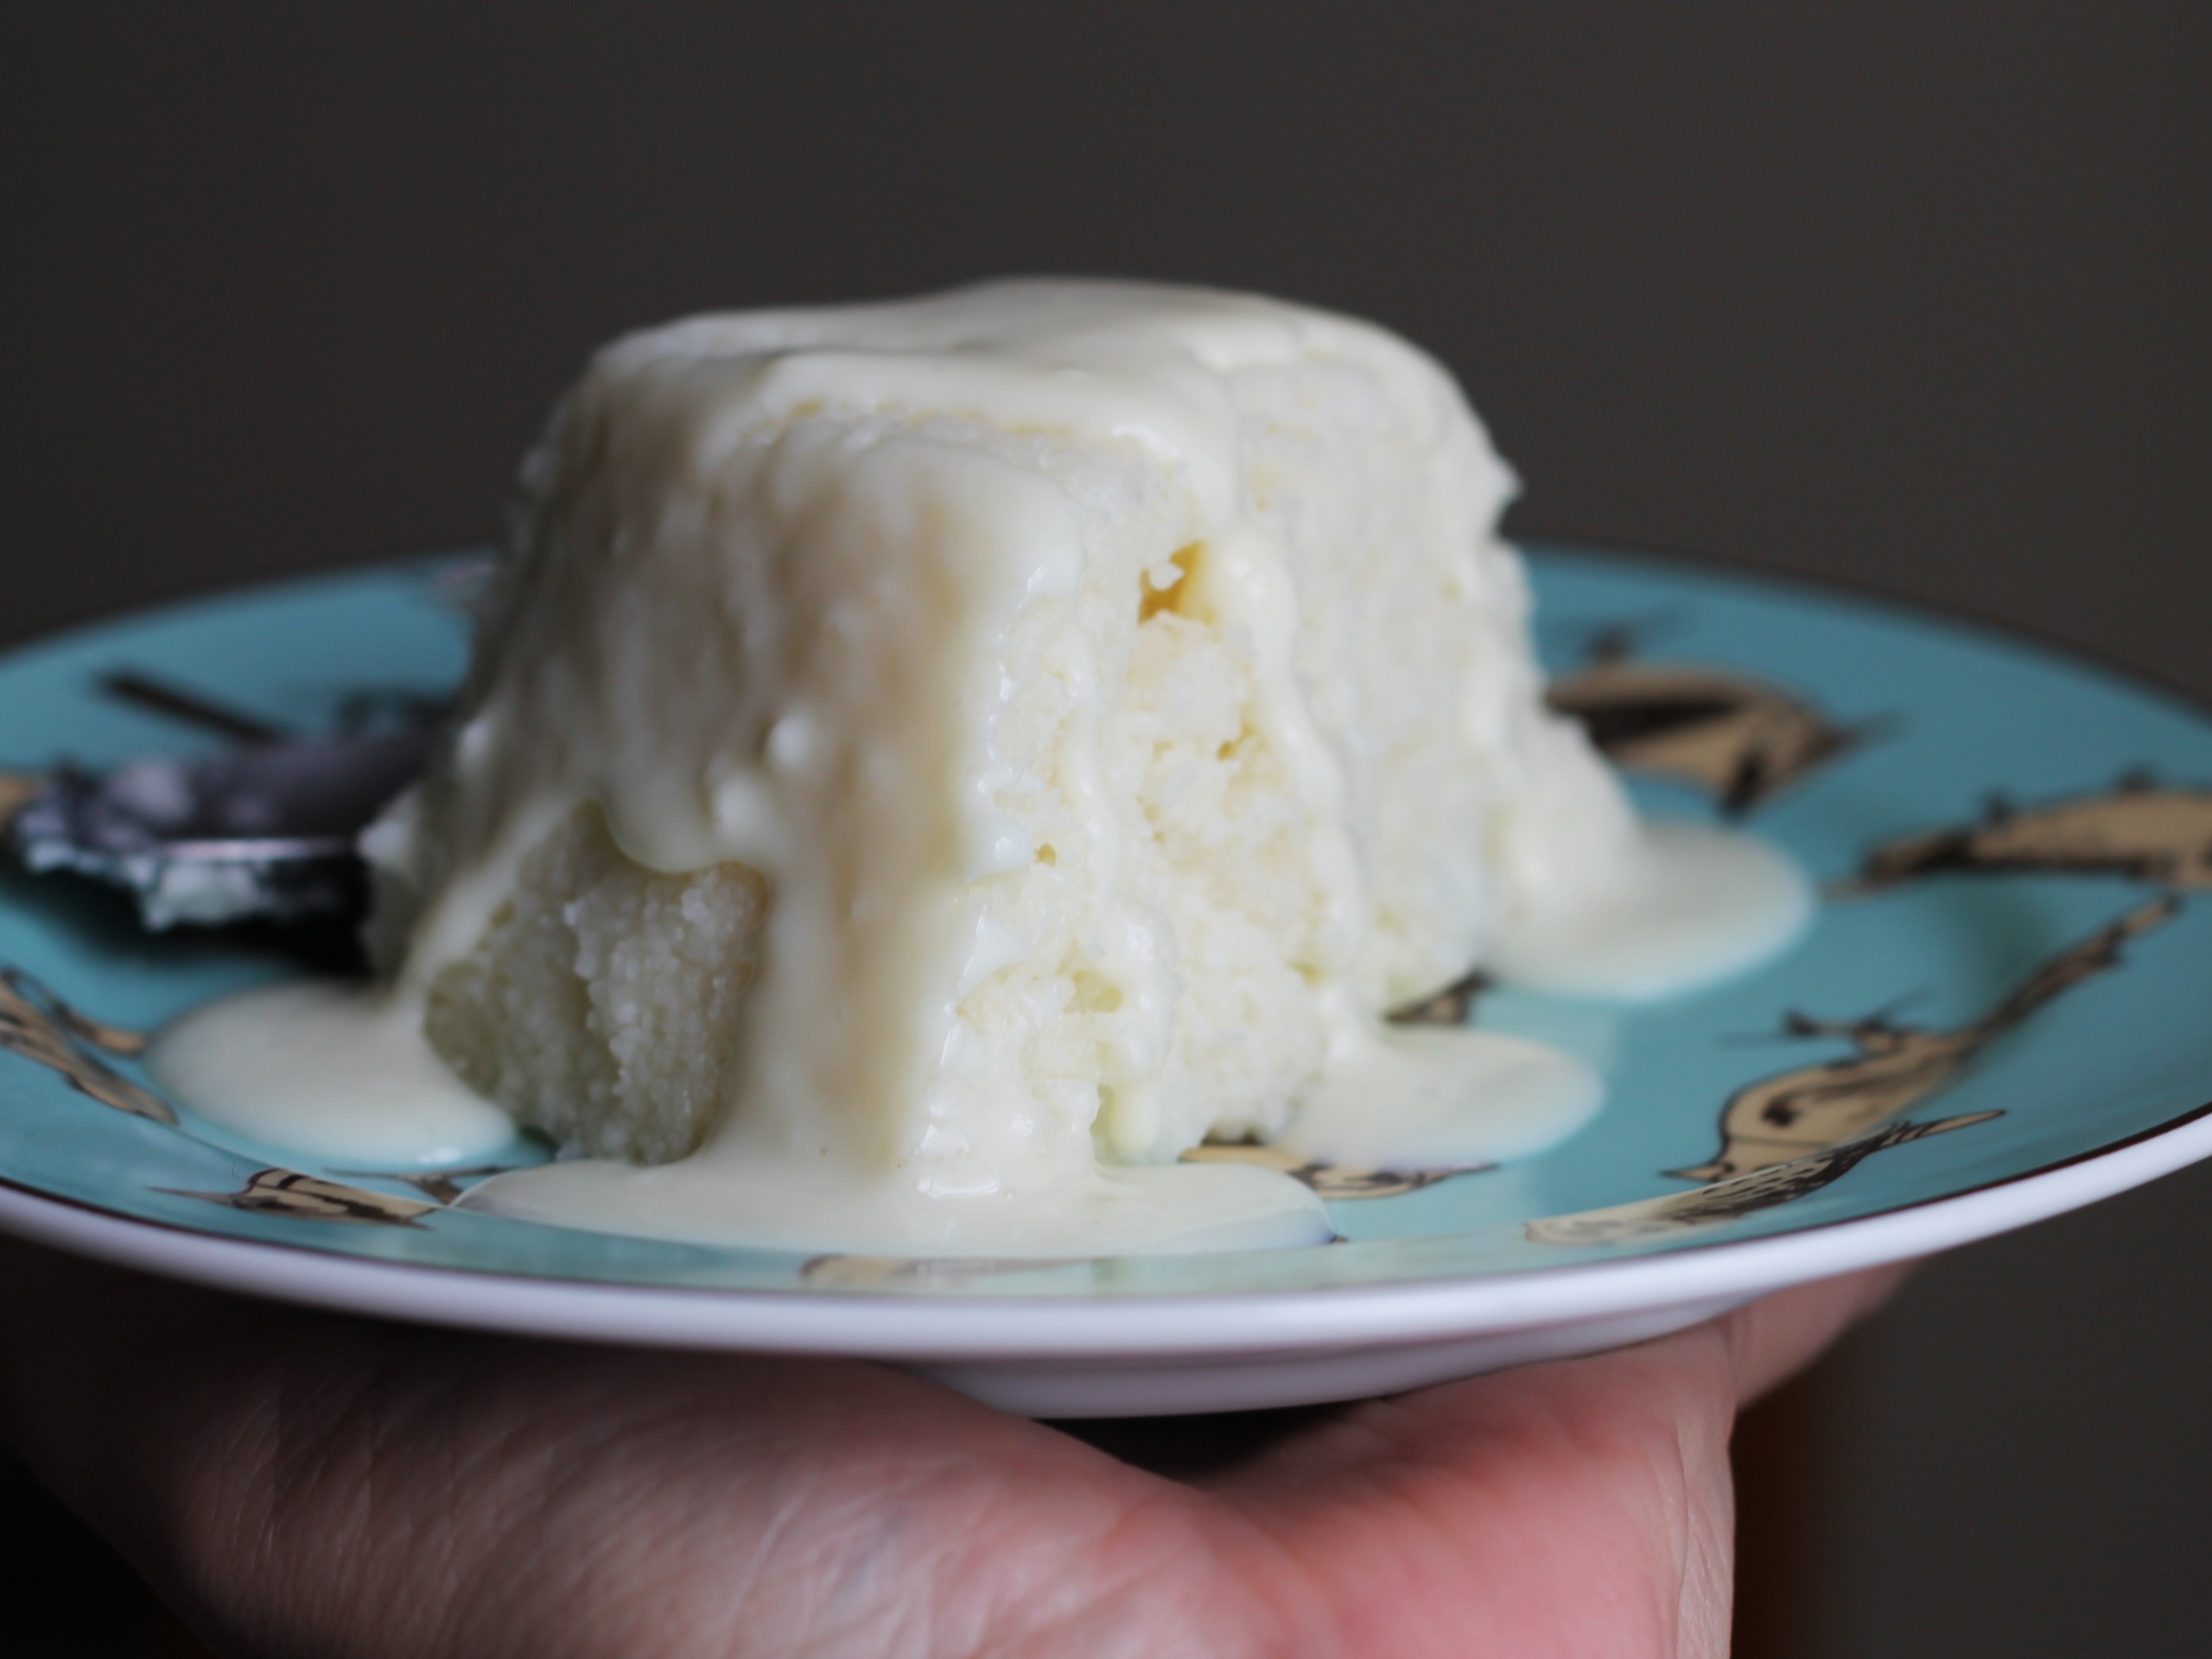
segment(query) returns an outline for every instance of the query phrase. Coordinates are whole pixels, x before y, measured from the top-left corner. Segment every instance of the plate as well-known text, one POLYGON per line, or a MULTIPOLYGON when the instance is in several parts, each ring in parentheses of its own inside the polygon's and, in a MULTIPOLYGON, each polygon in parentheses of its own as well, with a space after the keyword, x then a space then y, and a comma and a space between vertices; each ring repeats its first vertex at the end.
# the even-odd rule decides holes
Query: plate
MULTIPOLYGON (((1316 1249, 1068 1262, 907 1261, 678 1244, 562 1230, 446 1207, 471 1173, 428 1176, 326 1166, 231 1138, 161 1103, 134 1059, 137 1034, 210 996, 302 970, 252 942, 209 934, 140 935, 111 895, 61 878, 0 877, 0 1227, 60 1248, 209 1285, 369 1314, 581 1339, 868 1357, 912 1367, 1012 1410, 1063 1416, 1243 1408, 1356 1396, 1655 1336, 1788 1284, 1949 1247, 2091 1202, 2212 1154, 2212 716, 2176 696, 2041 645, 1870 601, 1667 560, 1586 549, 1540 548, 1530 557, 1555 701, 1586 720, 1656 817, 1736 816, 1794 853, 1826 886, 1813 930, 1784 959, 1716 988, 1639 1009, 1483 989, 1466 1017, 1567 1047, 1605 1073, 1608 1103, 1590 1127, 1541 1157, 1423 1184, 1381 1172, 1312 1171, 1342 1239, 1316 1249)), ((436 696, 462 671, 467 627, 429 559, 175 606, 60 638, 0 658, 0 766, 35 767, 219 743, 99 694, 100 677, 127 667, 283 726, 313 726, 363 691, 436 696)), ((493 1163, 543 1157, 520 1139, 493 1163)))

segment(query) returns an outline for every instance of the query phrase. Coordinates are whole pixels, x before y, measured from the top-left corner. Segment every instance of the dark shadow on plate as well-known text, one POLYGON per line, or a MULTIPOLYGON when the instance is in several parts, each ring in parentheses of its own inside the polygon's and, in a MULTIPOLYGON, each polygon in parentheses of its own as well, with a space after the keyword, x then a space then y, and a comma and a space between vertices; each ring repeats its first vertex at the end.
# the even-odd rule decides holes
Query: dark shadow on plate
POLYGON ((14 866, 0 867, 0 905, 76 938, 102 956, 149 966, 181 968, 200 962, 251 957, 272 958, 319 975, 359 976, 367 973, 367 963, 353 924, 346 921, 318 921, 280 926, 257 923, 219 930, 183 925, 161 933, 149 932, 139 924, 134 902, 118 889, 67 873, 32 875, 14 866))

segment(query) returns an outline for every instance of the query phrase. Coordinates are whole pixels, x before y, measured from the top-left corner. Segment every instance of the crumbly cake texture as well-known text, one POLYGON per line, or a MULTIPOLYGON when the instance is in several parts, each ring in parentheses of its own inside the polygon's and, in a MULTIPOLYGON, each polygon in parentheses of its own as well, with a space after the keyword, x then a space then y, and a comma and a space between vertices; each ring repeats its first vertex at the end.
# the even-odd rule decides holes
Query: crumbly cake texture
POLYGON ((1275 1131, 1321 1067, 1332 1030, 1465 973, 1516 919, 1605 861, 1633 834, 1625 803, 1578 732, 1542 709, 1521 567, 1494 527, 1513 482, 1446 374, 1380 329, 1273 302, 1133 285, 1038 283, 888 306, 702 318, 619 342, 599 357, 527 469, 523 540, 451 754, 366 843, 380 880, 379 950, 426 1001, 429 1040, 463 1078, 568 1146, 658 1162, 738 1127, 766 1147, 906 1172, 926 1191, 1011 1190, 1026 1171, 1173 1159, 1204 1138, 1275 1131), (1058 414, 1071 375, 1110 380, 1122 353, 1144 370, 1113 383, 1112 418, 1058 414), (1211 449, 1183 442, 1200 406, 1211 449))
POLYGON ((429 986, 423 1030, 433 1048, 470 1086, 568 1149, 654 1164, 695 1151, 720 1106, 739 1003, 754 976, 767 891, 758 871, 731 861, 680 874, 652 872, 625 856, 609 836, 601 809, 586 803, 524 859, 516 885, 468 955, 444 966, 429 986))

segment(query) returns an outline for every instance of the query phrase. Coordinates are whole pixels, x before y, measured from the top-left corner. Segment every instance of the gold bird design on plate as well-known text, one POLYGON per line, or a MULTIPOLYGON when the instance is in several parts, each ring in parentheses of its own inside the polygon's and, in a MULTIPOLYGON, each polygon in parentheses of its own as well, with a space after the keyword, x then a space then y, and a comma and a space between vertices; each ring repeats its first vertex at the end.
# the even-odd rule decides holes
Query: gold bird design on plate
POLYGON ((143 1052, 148 1040, 143 1033, 101 1022, 82 1014, 20 969, 0 969, 0 1050, 14 1052, 57 1072, 81 1094, 112 1109, 161 1123, 175 1125, 175 1115, 165 1101, 105 1064, 101 1054, 131 1059, 143 1052))
POLYGON ((1712 1227, 1807 1196, 1835 1182, 1869 1157, 1890 1148, 1993 1120, 2003 1115, 1993 1110, 1962 1115, 1924 1123, 1892 1122, 1851 1141, 1686 1191, 1610 1207, 1545 1218, 1527 1224, 1523 1233, 1532 1243, 1565 1247, 1612 1245, 1712 1227))
POLYGON ((1836 721, 1805 696, 1738 670, 1703 664, 1639 660, 1630 628, 1600 630, 1586 667, 1551 681, 1546 700, 1555 711, 1580 721, 1600 752, 1624 770, 1682 781, 1712 794, 1725 816, 1738 819, 1830 762, 1882 734, 1890 722, 1879 720, 1847 724, 1836 721))
POLYGON ((154 1189, 175 1196, 188 1197, 245 1212, 330 1223, 416 1226, 418 1217, 439 1205, 367 1190, 296 1171, 271 1167, 255 1172, 236 1192, 212 1192, 169 1188, 154 1189))
POLYGON ((2022 807, 2000 796, 1990 799, 1979 822, 1903 836, 1880 844, 1868 853, 1858 874, 1831 889, 1838 897, 1880 891, 1927 875, 1948 873, 2044 872, 2119 874, 2181 892, 2212 888, 2212 789, 2162 786, 2146 772, 2138 770, 2109 791, 2022 807))
POLYGON ((1978 1019, 1945 1030, 1903 1026, 1880 1015, 1853 1021, 1818 1020, 1794 1013, 1784 1017, 1784 1033, 1792 1037, 1835 1036, 1849 1039, 1855 1052, 1845 1057, 1792 1070, 1748 1084, 1732 1096, 1720 1114, 1721 1149, 1709 1162, 1667 1173, 1680 1179, 1710 1182, 1779 1165, 1846 1142, 1909 1110, 1954 1083, 1986 1045, 2073 987, 2119 964, 2126 944, 2169 920, 2179 903, 2170 896, 2140 906, 2038 964, 2015 988, 1978 1019))

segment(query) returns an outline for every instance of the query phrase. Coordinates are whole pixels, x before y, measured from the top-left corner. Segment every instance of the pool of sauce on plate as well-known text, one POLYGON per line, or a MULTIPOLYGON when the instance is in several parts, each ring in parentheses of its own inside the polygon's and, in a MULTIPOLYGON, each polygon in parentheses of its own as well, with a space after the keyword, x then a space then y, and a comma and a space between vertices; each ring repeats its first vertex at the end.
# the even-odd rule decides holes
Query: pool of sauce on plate
MULTIPOLYGON (((1141 1251, 1269 1248, 1325 1243, 1332 1234, 1320 1201, 1302 1184, 1271 1170, 1236 1164, 1098 1166, 1085 1177, 982 1192, 933 1194, 892 1167, 868 1176, 755 1141, 741 1123, 727 1126, 690 1158, 648 1169, 594 1160, 558 1161, 495 1177, 466 1196, 466 1207, 522 1218, 628 1234, 810 1250, 1044 1257, 1141 1251)), ((289 984, 230 997, 186 1014, 158 1036, 148 1061, 161 1085, 200 1117, 254 1140, 333 1161, 400 1169, 477 1159, 513 1136, 512 1120, 460 1083, 423 1039, 419 1006, 402 993, 289 984)), ((1590 1065, 1548 1045, 1471 1027, 1399 1027, 1352 1016, 1337 1020, 1327 1061, 1277 1143, 1311 1161, 1407 1170, 1465 1167, 1531 1155, 1574 1133, 1599 1111, 1605 1086, 1590 1065)), ((1809 887, 1792 863, 1764 843, 1734 832, 1665 823, 1648 828, 1643 855, 1624 880, 1501 941, 1495 968, 1501 980, 1562 995, 1639 1002, 1673 995, 1738 972, 1786 947, 1811 914, 1809 887)))

